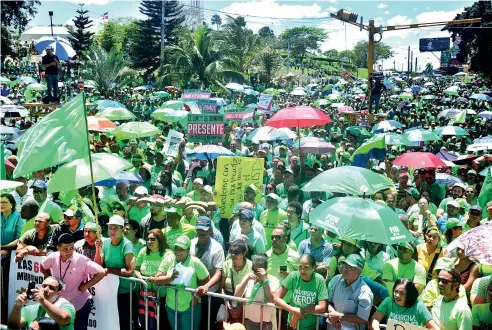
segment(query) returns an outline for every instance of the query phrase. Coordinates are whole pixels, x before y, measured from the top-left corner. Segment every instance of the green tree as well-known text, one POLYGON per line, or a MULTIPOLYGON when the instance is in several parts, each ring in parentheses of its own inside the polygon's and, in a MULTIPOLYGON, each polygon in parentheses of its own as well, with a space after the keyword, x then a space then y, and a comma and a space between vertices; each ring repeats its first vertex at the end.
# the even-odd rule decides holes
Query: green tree
POLYGON ((217 30, 219 30, 219 26, 220 27, 222 23, 222 20, 220 16, 221 15, 215 14, 211 17, 211 23, 212 25, 216 25, 217 30))
POLYGON ((69 31, 70 35, 68 38, 71 42, 72 46, 76 53, 78 58, 81 58, 82 52, 90 47, 92 43, 92 37, 94 33, 86 30, 92 26, 92 22, 87 15, 88 11, 83 9, 83 4, 81 4, 79 9, 76 11, 78 15, 73 21, 75 28, 70 27, 69 31))
POLYGON ((266 26, 264 26, 258 31, 258 35, 263 38, 275 38, 275 35, 273 31, 270 27, 266 26))
POLYGON ((257 57, 255 61, 256 63, 256 70, 260 75, 260 81, 268 85, 272 82, 273 77, 278 73, 282 66, 282 58, 278 49, 276 49, 272 46, 266 46, 257 57))
POLYGON ((466 7, 462 13, 456 15, 455 20, 475 18, 481 17, 481 21, 477 23, 462 25, 453 25, 447 26, 443 29, 452 33, 453 42, 460 38, 459 47, 459 51, 456 59, 463 63, 470 62, 470 70, 480 74, 489 81, 492 81, 492 61, 490 61, 490 47, 492 44, 492 34, 489 29, 492 29, 492 3, 489 1, 477 1, 471 7, 466 7))
POLYGON ((94 81, 98 90, 100 91, 103 96, 107 96, 112 84, 117 84, 119 88, 127 86, 131 84, 135 80, 136 72, 129 68, 129 62, 124 59, 123 55, 114 48, 107 52, 101 47, 93 47, 91 52, 85 56, 85 63, 83 77, 94 81))
POLYGON ((423 72, 424 74, 431 75, 433 72, 434 71, 432 63, 427 63, 423 72))
POLYGON ((288 29, 280 35, 281 40, 284 41, 284 46, 287 50, 289 43, 292 55, 292 56, 299 59, 301 63, 302 63, 308 51, 315 51, 319 49, 320 43, 326 40, 328 36, 324 29, 320 28, 312 27, 302 26, 288 29))
POLYGON ((1 31, 1 47, 2 63, 5 59, 5 56, 14 54, 13 45, 13 34, 23 32, 31 18, 35 16, 37 12, 37 8, 40 4, 40 1, 34 0, 29 0, 25 1, 1 1, 1 22, 2 26, 1 31))
POLYGON ((103 28, 95 37, 99 45, 108 52, 113 48, 117 48, 117 51, 122 51, 125 53, 129 53, 135 42, 137 42, 139 35, 139 26, 137 25, 135 20, 126 18, 120 18, 120 19, 108 22, 104 24, 103 28))
POLYGON ((339 59, 340 57, 340 53, 335 49, 330 49, 330 50, 323 52, 323 55, 331 59, 339 59))
MULTIPOLYGON (((162 1, 142 0, 139 9, 140 13, 148 17, 146 20, 138 21, 137 24, 139 26, 138 33, 138 38, 134 42, 130 51, 131 56, 133 63, 136 68, 142 68, 147 69, 150 73, 160 66, 161 34, 161 23, 162 1)), ((164 2, 165 6, 165 23, 164 27, 165 45, 174 46, 178 44, 178 32, 184 20, 182 13, 183 4, 176 0, 168 0, 164 2)))
MULTIPOLYGON (((358 67, 366 68, 368 65, 367 59, 368 55, 368 41, 360 41, 354 46, 353 53, 353 63, 358 67)), ((375 43, 374 52, 374 62, 390 58, 393 54, 391 47, 386 44, 382 42, 378 42, 380 43, 375 43)))

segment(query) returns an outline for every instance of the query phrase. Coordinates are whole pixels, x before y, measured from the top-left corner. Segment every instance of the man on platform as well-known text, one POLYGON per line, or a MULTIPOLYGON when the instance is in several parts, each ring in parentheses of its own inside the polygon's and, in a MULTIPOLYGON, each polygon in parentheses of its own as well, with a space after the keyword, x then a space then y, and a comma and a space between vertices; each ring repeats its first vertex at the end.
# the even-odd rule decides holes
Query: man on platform
POLYGON ((52 47, 48 46, 46 49, 46 55, 42 59, 42 65, 45 70, 46 75, 47 89, 47 93, 48 101, 54 103, 59 103, 58 86, 59 79, 58 74, 58 66, 60 65, 59 58, 55 55, 54 55, 52 47))

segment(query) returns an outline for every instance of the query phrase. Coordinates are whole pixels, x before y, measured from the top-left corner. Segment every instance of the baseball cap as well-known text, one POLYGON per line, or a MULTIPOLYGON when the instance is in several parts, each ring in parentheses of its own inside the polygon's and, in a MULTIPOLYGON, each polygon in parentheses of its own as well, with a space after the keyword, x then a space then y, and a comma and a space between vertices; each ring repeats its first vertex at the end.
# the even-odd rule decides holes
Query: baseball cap
POLYGON ((66 216, 71 217, 75 216, 76 217, 82 217, 83 214, 81 210, 80 210, 74 205, 71 206, 71 207, 67 209, 64 213, 66 216))
POLYGON ((474 170, 470 170, 466 173, 469 174, 477 175, 477 172, 474 170))
POLYGON ((409 173, 407 172, 403 172, 405 173, 401 173, 399 177, 402 178, 403 177, 407 177, 408 178, 409 177, 409 173))
POLYGON ((452 206, 457 208, 461 207, 460 206, 456 200, 451 200, 447 202, 447 206, 452 206))
POLYGON ((174 244, 175 247, 179 247, 183 249, 189 249, 191 245, 191 241, 189 237, 185 235, 182 235, 177 238, 174 244))
POLYGON ((134 192, 135 195, 148 195, 148 191, 147 188, 143 187, 144 186, 140 186, 136 188, 134 192))
POLYGON ((399 243, 398 246, 401 247, 405 248, 412 251, 413 252, 415 252, 415 245, 410 243, 411 242, 401 242, 403 243, 399 243))
POLYGON ((364 260, 361 255, 355 254, 351 254, 345 258, 341 263, 345 263, 349 265, 350 266, 355 267, 361 270, 364 268, 364 260))
POLYGON ((122 227, 124 227, 124 220, 121 216, 117 215, 113 215, 109 220, 108 225, 118 225, 122 227))
POLYGON ((95 231, 93 232, 101 231, 101 229, 99 225, 93 222, 86 222, 84 226, 84 230, 88 230, 95 231))
POLYGON ((358 243, 357 239, 351 238, 341 238, 338 240, 346 242, 355 246, 359 246, 357 245, 358 243))
POLYGON ((471 206, 469 213, 477 213, 481 215, 482 213, 482 208, 478 205, 475 205, 471 206))
POLYGON ((207 231, 211 226, 212 224, 210 218, 206 216, 201 216, 197 219, 196 223, 196 227, 197 231, 199 229, 207 231))
POLYGON ((251 221, 254 219, 254 215, 252 211, 249 209, 242 209, 239 214, 239 215, 241 219, 241 215, 242 216, 246 218, 246 220, 251 221))
POLYGON ((448 258, 444 257, 438 259, 435 266, 435 270, 441 270, 445 268, 454 268, 454 261, 452 258, 448 258))
POLYGON ((449 218, 447 222, 446 223, 446 229, 451 229, 457 227, 463 227, 464 225, 465 224, 461 222, 456 218, 449 218))
POLYGON ((277 202, 278 202, 280 197, 276 194, 274 193, 270 193, 265 197, 273 199, 277 202))
POLYGON ((466 188, 466 186, 462 183, 458 182, 454 184, 453 187, 453 188, 455 187, 459 187, 465 190, 466 188))
POLYGON ((195 183, 203 185, 203 179, 199 178, 197 178, 192 182, 195 183))
POLYGON ((466 199, 462 198, 458 198, 454 200, 458 203, 459 207, 462 208, 466 208, 468 204, 466 201, 466 199))
POLYGON ((34 181, 31 187, 32 188, 46 189, 47 189, 47 185, 45 181, 41 180, 37 180, 35 181, 34 181))
POLYGON ((258 187, 254 184, 251 184, 247 186, 246 189, 249 188, 253 190, 255 194, 261 193, 261 192, 258 187))
POLYGON ((418 190, 414 187, 410 187, 409 189, 405 190, 409 195, 416 199, 418 199, 420 196, 420 194, 418 190))
POLYGON ((292 170, 290 169, 286 169, 283 171, 283 175, 284 174, 288 173, 293 175, 294 174, 292 170))
POLYGON ((208 194, 213 195, 212 187, 209 185, 205 185, 202 190, 206 191, 208 194))

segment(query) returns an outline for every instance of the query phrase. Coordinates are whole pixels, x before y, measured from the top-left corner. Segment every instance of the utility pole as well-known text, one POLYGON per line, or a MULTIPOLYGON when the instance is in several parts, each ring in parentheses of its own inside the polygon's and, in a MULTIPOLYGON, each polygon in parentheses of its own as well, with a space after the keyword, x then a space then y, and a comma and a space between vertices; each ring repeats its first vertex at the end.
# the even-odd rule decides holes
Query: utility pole
POLYGON ((411 51, 411 55, 410 66, 410 76, 412 76, 413 72, 413 51, 411 51))
POLYGON ((393 65, 394 63, 394 71, 396 71, 396 62, 395 59, 393 65))
POLYGON ((165 39, 165 20, 166 22, 165 15, 165 6, 166 0, 161 0, 161 9, 162 7, 161 16, 161 44, 160 61, 162 65, 164 63, 164 59, 165 39))
POLYGON ((418 59, 416 55, 415 60, 415 72, 418 73, 418 66, 417 68, 418 59))
POLYGON ((410 51, 410 46, 408 46, 408 50, 407 63, 408 65, 407 70, 407 74, 410 75, 410 61, 411 63, 410 55, 411 49, 410 51))
POLYGON ((53 11, 49 11, 50 21, 51 31, 51 35, 54 36, 53 29, 53 23, 52 19, 53 15, 53 11))
POLYGON ((287 40, 288 46, 288 54, 287 67, 289 73, 290 71, 290 52, 291 54, 290 47, 290 40, 287 40))

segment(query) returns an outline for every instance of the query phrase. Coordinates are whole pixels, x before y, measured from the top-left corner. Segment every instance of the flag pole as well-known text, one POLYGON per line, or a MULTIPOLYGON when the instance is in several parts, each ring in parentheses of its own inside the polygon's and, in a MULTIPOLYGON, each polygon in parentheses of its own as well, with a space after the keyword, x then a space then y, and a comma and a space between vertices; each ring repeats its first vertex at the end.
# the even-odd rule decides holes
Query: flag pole
POLYGON ((90 146, 87 115, 86 98, 85 92, 82 92, 83 96, 84 117, 86 130, 87 144, 89 159, 89 163, 91 179, 92 196, 93 200, 93 209, 95 214, 95 221, 97 225, 98 223, 98 209, 95 190, 94 177, 93 173, 92 160, 90 146))

